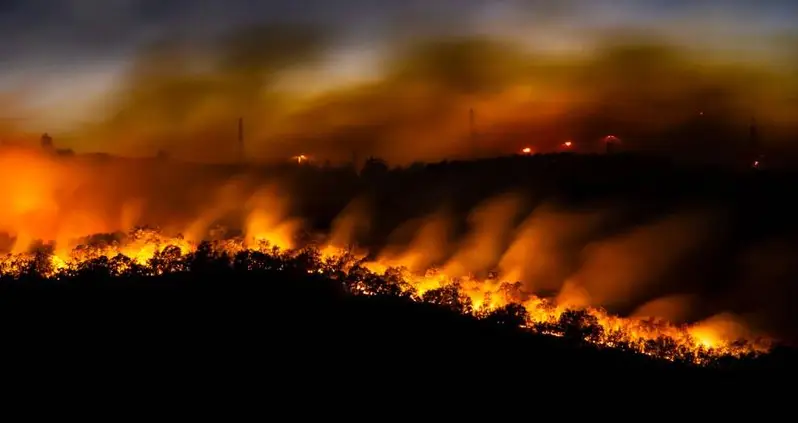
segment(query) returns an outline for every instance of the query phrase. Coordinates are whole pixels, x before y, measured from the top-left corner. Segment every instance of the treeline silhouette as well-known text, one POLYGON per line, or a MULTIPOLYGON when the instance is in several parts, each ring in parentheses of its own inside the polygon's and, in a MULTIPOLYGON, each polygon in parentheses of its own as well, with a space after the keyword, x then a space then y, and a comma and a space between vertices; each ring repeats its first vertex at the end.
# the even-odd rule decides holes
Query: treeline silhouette
POLYGON ((672 361, 636 353, 619 342, 615 348, 601 348, 590 343, 604 331, 593 316, 577 309, 564 313, 559 321, 524 327, 530 323, 524 306, 513 304, 487 312, 474 311, 470 300, 453 284, 426 292, 420 297, 392 270, 381 276, 368 271, 348 256, 324 260, 313 247, 290 253, 265 249, 227 253, 218 243, 204 242, 193 252, 183 255, 178 248, 166 248, 143 265, 123 256, 95 258, 54 273, 47 251, 40 251, 17 276, 0 275, 0 328, 16 349, 4 352, 32 357, 54 354, 69 362, 117 364, 127 363, 136 368, 151 366, 173 366, 188 371, 200 365, 203 372, 230 370, 268 373, 270 368, 287 367, 297 374, 312 375, 316 372, 334 372, 338 377, 409 378, 417 382, 458 377, 484 381, 503 376, 561 378, 564 372, 579 381, 606 380, 621 377, 684 377, 708 380, 725 375, 789 375, 795 368, 793 351, 779 347, 767 355, 714 360, 705 366, 693 366, 694 354, 667 339, 646 342, 645 351, 655 357, 672 357, 672 361), (507 360, 516 362, 511 368, 497 370, 494 366, 507 360))

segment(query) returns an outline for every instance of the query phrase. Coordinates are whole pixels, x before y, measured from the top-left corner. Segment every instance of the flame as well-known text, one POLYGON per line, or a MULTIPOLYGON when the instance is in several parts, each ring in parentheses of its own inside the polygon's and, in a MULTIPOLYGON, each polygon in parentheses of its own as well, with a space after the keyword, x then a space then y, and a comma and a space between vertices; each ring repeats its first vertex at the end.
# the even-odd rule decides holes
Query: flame
MULTIPOLYGON (((722 356, 738 357, 768 351, 770 341, 754 338, 733 315, 719 315, 693 325, 675 325, 660 319, 641 317, 624 318, 611 315, 601 308, 589 307, 584 292, 574 285, 568 285, 556 300, 539 297, 524 291, 520 283, 507 283, 495 274, 484 279, 468 275, 454 277, 436 268, 415 272, 401 265, 402 261, 414 263, 414 257, 398 260, 360 261, 362 267, 375 275, 399 277, 406 291, 417 301, 422 301, 425 295, 436 289, 455 286, 473 306, 470 312, 477 316, 483 316, 502 307, 514 304, 522 305, 529 313, 524 328, 555 336, 565 336, 558 324, 576 314, 600 329, 586 340, 601 347, 614 348, 622 347, 633 351, 667 360, 684 360, 698 364, 703 364, 722 356), (737 338, 751 341, 747 343, 738 343, 737 338)), ((142 266, 150 274, 160 274, 168 271, 156 259, 168 253, 176 260, 196 251, 197 245, 180 237, 168 237, 154 229, 136 229, 120 240, 105 244, 81 245, 66 255, 51 253, 46 257, 51 267, 45 276, 55 278, 88 262, 100 258, 110 259, 109 266, 114 273, 121 274, 134 265, 142 266)), ((292 245, 284 243, 288 228, 285 232, 276 231, 263 234, 262 243, 257 245, 238 239, 227 239, 213 247, 225 252, 234 253, 248 249, 271 251, 266 246, 292 245)), ((8 254, 0 260, 0 276, 20 276, 36 258, 32 253, 8 254)), ((311 273, 324 273, 323 264, 352 252, 328 245, 320 249, 321 261, 318 268, 307 269, 311 273)), ((369 287, 356 285, 353 290, 354 295, 373 295, 369 287)), ((289 254, 297 250, 287 250, 289 254)))
MULTIPOLYGON (((187 225, 178 225, 186 237, 169 230, 140 227, 123 234, 121 227, 146 220, 144 200, 129 198, 116 204, 118 214, 102 213, 111 201, 93 201, 94 190, 80 190, 83 175, 80 171, 62 169, 63 163, 21 152, 0 155, 0 164, 16 176, 0 181, 0 196, 9 200, 0 213, 0 232, 8 232, 14 240, 8 254, 0 259, 0 277, 21 277, 35 263, 42 276, 56 279, 68 275, 97 260, 103 260, 113 274, 122 274, 134 268, 154 275, 185 269, 179 262, 198 250, 198 243, 207 237, 209 230, 219 230, 212 248, 230 254, 250 250, 291 255, 311 246, 316 247, 322 260, 307 271, 325 273, 326 263, 349 256, 346 272, 354 277, 353 269, 396 282, 404 294, 417 301, 428 301, 441 289, 456 288, 470 306, 460 311, 482 317, 510 305, 522 305, 528 314, 522 326, 531 331, 558 336, 568 336, 567 323, 575 319, 596 330, 584 335, 584 339, 601 347, 624 348, 668 360, 684 360, 700 364, 721 356, 740 356, 767 351, 771 341, 756 338, 734 315, 721 314, 691 325, 669 323, 660 316, 645 316, 664 307, 644 307, 630 317, 613 316, 602 308, 627 292, 630 284, 655 271, 668 268, 671 262, 658 253, 649 258, 627 254, 640 251, 651 237, 658 239, 664 250, 685 251, 695 241, 689 235, 698 230, 681 230, 683 222, 667 222, 585 250, 589 254, 583 272, 563 273, 558 266, 560 244, 579 239, 604 218, 535 211, 519 228, 512 223, 519 215, 521 199, 508 194, 491 200, 471 214, 471 235, 457 248, 451 244, 451 222, 443 212, 422 221, 406 248, 384 250, 373 256, 354 247, 357 234, 368 229, 366 206, 354 201, 335 222, 323 245, 297 239, 303 222, 291 217, 285 196, 274 186, 261 187, 247 196, 246 181, 232 180, 211 196, 215 201, 187 225), (236 214, 244 232, 235 234, 214 225, 236 214), (65 193, 74 193, 74 204, 63 200, 65 193), (551 296, 542 296, 541 291, 559 291, 551 296), (636 267, 627 263, 647 259, 636 267), (49 241, 31 248, 39 240, 49 241)), ((357 281, 349 287, 353 295, 375 295, 375 287, 357 281)), ((700 226, 691 220, 693 229, 700 226)))

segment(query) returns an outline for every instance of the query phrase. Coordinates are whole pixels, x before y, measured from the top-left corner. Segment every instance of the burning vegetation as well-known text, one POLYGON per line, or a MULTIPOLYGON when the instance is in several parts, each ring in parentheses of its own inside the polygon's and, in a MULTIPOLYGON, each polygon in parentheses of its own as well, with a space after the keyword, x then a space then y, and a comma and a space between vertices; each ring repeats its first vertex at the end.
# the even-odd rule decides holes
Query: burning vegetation
POLYGON ((92 237, 66 255, 59 255, 45 245, 29 253, 9 254, 0 261, 0 281, 43 279, 54 283, 78 277, 128 278, 134 276, 160 276, 165 274, 199 271, 199 263, 208 263, 245 271, 296 269, 340 282, 350 294, 360 296, 396 296, 419 302, 435 304, 465 315, 534 332, 592 344, 602 348, 617 348, 671 361, 707 365, 718 359, 752 357, 768 351, 771 342, 760 338, 734 338, 743 333, 741 325, 729 316, 719 316, 691 325, 675 325, 661 319, 611 316, 604 309, 587 306, 574 306, 548 298, 539 297, 528 291, 521 282, 508 282, 495 273, 484 279, 466 276, 454 277, 436 268, 419 274, 406 268, 368 259, 351 251, 311 245, 296 249, 282 249, 266 239, 241 236, 196 244, 181 237, 168 237, 153 229, 140 228, 129 233, 92 237))
MULTIPOLYGON (((0 156, 6 170, 15 172, 21 177, 0 180, 0 194, 11 200, 0 216, 6 254, 0 261, 0 283, 9 284, 33 280, 47 284, 76 280, 112 280, 204 272, 202 265, 247 272, 293 272, 338 283, 351 295, 361 297, 388 296, 415 302, 433 304, 476 319, 603 348, 620 349, 674 362, 708 365, 720 359, 752 357, 768 352, 772 341, 749 328, 739 316, 723 312, 697 317, 683 311, 691 307, 679 297, 668 297, 653 288, 669 275, 668 271, 707 243, 713 235, 713 225, 723 220, 705 213, 682 213, 610 234, 596 232, 614 224, 615 212, 579 213, 540 205, 525 207, 526 197, 512 193, 490 196, 470 212, 463 235, 455 235, 457 226, 449 214, 439 210, 395 228, 386 245, 362 247, 359 241, 377 229, 368 202, 357 196, 337 216, 326 233, 313 230, 292 212, 284 190, 258 180, 225 177, 223 183, 194 192, 190 187, 198 184, 198 176, 185 176, 186 184, 174 182, 186 169, 160 174, 158 168, 151 171, 155 187, 150 192, 129 183, 129 169, 40 156, 23 152, 8 152, 0 156), (165 222, 157 228, 142 226, 146 221, 165 222), (185 199, 174 200, 181 189, 188 193, 185 199)), ((295 172, 310 172, 312 168, 289 166, 295 172)))

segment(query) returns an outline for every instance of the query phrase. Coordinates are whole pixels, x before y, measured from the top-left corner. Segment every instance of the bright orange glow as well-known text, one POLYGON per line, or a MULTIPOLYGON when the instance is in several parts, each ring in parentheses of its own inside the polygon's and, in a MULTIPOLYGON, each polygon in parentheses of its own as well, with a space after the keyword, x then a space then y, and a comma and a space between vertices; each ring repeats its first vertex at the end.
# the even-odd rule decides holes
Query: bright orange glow
MULTIPOLYGON (((525 327, 548 335, 563 336, 557 326, 568 312, 581 311, 601 329, 589 341, 603 347, 612 348, 621 346, 649 355, 668 360, 690 360, 699 364, 718 356, 739 356, 750 353, 767 351, 769 343, 762 340, 742 345, 733 341, 745 330, 731 315, 718 315, 692 326, 673 325, 661 320, 639 317, 622 318, 610 315, 604 309, 577 305, 581 300, 573 302, 564 297, 558 302, 525 293, 519 286, 502 282, 496 278, 481 279, 467 276, 453 277, 436 268, 421 272, 413 272, 402 266, 402 262, 416 260, 409 256, 396 261, 377 261, 365 263, 365 268, 377 275, 393 275, 401 278, 406 290, 411 290, 414 298, 420 301, 424 295, 436 289, 456 284, 472 305, 475 317, 483 316, 498 308, 511 304, 522 304, 530 315, 525 327), (658 349, 663 339, 671 343, 665 354, 658 349)), ((132 265, 146 266, 147 271, 156 275, 181 269, 163 267, 162 260, 152 261, 157 257, 170 257, 177 259, 195 250, 196 245, 180 238, 170 238, 149 230, 135 230, 124 244, 99 247, 83 247, 74 250, 65 256, 50 255, 51 277, 61 272, 75 270, 86 261, 102 257, 112 261, 109 269, 117 275, 129 270, 132 265)), ((232 239, 215 245, 222 251, 233 254, 248 249, 269 253, 273 247, 279 248, 283 234, 275 233, 275 239, 266 234, 254 244, 232 239)), ((21 273, 35 257, 27 254, 14 254, 0 259, 0 274, 13 275, 21 273)), ((325 273, 323 263, 335 262, 345 251, 329 245, 321 249, 322 267, 308 269, 308 273, 325 273)), ((356 286, 354 295, 374 295, 368 285, 356 286)))
MULTIPOLYGON (((523 293, 517 286, 509 285, 496 278, 480 279, 466 276, 455 278, 436 269, 413 273, 401 265, 405 261, 413 262, 414 258, 407 256, 397 261, 377 261, 364 264, 368 270, 379 275, 391 273, 400 276, 419 299, 429 291, 456 283, 473 305, 474 314, 481 315, 512 303, 521 303, 529 313, 528 327, 544 328, 548 325, 556 325, 568 310, 583 310, 603 329, 592 342, 605 347, 614 347, 622 344, 647 355, 658 355, 649 348, 649 343, 666 337, 685 353, 697 354, 693 360, 700 363, 712 357, 726 355, 738 356, 754 351, 766 351, 767 343, 738 345, 731 341, 740 333, 740 325, 731 316, 718 316, 693 326, 676 326, 663 321, 643 318, 623 318, 612 316, 600 308, 568 305, 572 302, 564 298, 559 304, 547 299, 523 293)), ((153 258, 172 249, 180 257, 194 250, 195 245, 180 238, 170 238, 153 231, 138 230, 131 233, 128 241, 124 245, 75 249, 66 256, 52 255, 50 261, 54 273, 77 268, 83 262, 100 257, 111 259, 121 256, 131 259, 133 264, 155 266, 150 270, 156 274, 164 273, 164 269, 152 264, 153 258)), ((266 252, 284 242, 284 233, 264 232, 254 245, 237 240, 230 240, 217 246, 225 251, 234 253, 248 248, 266 252)), ((8 255, 0 261, 0 274, 19 274, 33 258, 26 254, 8 255)), ((320 251, 323 259, 332 260, 340 256, 344 251, 328 245, 320 251)), ((119 273, 126 271, 130 265, 125 260, 117 262, 112 270, 119 273)), ((356 294, 369 295, 368 287, 364 286, 356 294)), ((323 269, 309 269, 309 272, 323 272, 323 269)), ((665 356, 660 358, 674 360, 678 357, 665 356)))
POLYGON ((531 154, 532 150, 530 147, 526 147, 521 150, 523 154, 531 154))
POLYGON ((572 142, 570 141, 566 141, 564 144, 565 147, 568 148, 572 147, 572 142))
MULTIPOLYGON (((354 251, 358 233, 368 229, 366 206, 355 201, 336 218, 330 234, 314 234, 312 239, 304 238, 303 223, 290 214, 291 206, 278 186, 232 178, 210 192, 202 190, 201 196, 211 198, 161 230, 140 228, 145 201, 117 195, 124 187, 115 183, 95 185, 103 178, 90 177, 96 169, 73 160, 61 161, 28 152, 0 152, 0 165, 15 177, 0 179, 0 196, 9 200, 6 208, 0 208, 0 232, 11 235, 10 253, 0 258, 0 275, 20 276, 38 256, 33 251, 45 252, 50 268, 44 276, 57 277, 74 272, 89 261, 104 258, 110 261, 109 268, 118 275, 140 265, 151 275, 180 270, 163 264, 195 251, 201 240, 213 239, 218 252, 235 253, 248 250, 266 252, 276 249, 290 257, 305 247, 315 247, 323 260, 307 271, 324 273, 328 262, 346 255, 368 271, 396 282, 411 299, 424 302, 424 295, 440 288, 456 286, 473 308, 465 312, 479 318, 510 304, 524 305, 529 315, 526 329, 556 336, 564 335, 557 325, 569 311, 579 310, 602 329, 588 340, 602 347, 621 347, 669 360, 689 360, 700 363, 721 355, 739 356, 768 349, 769 344, 750 333, 734 316, 722 314, 692 325, 674 325, 652 312, 656 307, 643 308, 641 314, 626 318, 610 315, 604 308, 629 298, 633 285, 671 265, 662 251, 688 251, 697 231, 692 221, 671 220, 588 248, 581 269, 564 271, 561 246, 592 231, 603 216, 583 216, 538 208, 517 227, 524 199, 510 194, 492 198, 476 207, 469 217, 470 232, 454 246, 450 241, 454 219, 442 212, 427 217, 411 228, 409 240, 381 251, 354 251), (664 353, 657 345, 666 341, 670 345, 664 353)), ((374 295, 373 286, 365 283, 348 288, 356 295, 374 295)), ((104 164, 98 170, 107 178, 112 169, 104 164)), ((356 264, 349 263, 341 272, 349 272, 356 264)), ((122 171, 125 179, 134 173, 122 171)), ((308 159, 299 155, 298 163, 308 159)))

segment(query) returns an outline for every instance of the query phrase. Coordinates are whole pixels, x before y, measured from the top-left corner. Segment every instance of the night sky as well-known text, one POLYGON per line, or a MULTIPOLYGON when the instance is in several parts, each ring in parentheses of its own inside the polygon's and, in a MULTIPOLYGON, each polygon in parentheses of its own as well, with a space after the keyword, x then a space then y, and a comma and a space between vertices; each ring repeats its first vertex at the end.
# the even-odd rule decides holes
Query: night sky
POLYGON ((300 2, 288 0, 172 0, 167 2, 156 0, 1 0, 0 5, 0 34, 4 41, 0 46, 0 55, 5 66, 16 63, 44 62, 50 64, 66 61, 97 60, 122 57, 137 44, 168 32, 181 32, 198 36, 216 29, 259 22, 298 22, 322 24, 335 30, 342 38, 361 37, 376 41, 396 31, 410 33, 421 31, 481 31, 531 29, 536 26, 593 29, 611 26, 643 26, 676 34, 701 28, 705 37, 721 34, 773 34, 790 29, 798 14, 798 3, 787 0, 744 1, 740 0, 596 0, 567 0, 555 2, 536 0, 406 0, 400 2, 385 0, 308 0, 300 2))
POLYGON ((781 60, 794 53, 798 2, 787 0, 744 1, 740 0, 565 0, 557 1, 523 0, 199 0, 0 0, 0 95, 17 95, 20 104, 35 107, 24 112, 0 109, 0 115, 19 114, 45 119, 57 128, 64 122, 86 118, 78 113, 82 104, 112 86, 117 76, 125 69, 142 45, 170 36, 179 36, 185 39, 204 39, 231 28, 263 23, 302 24, 324 28, 332 41, 325 57, 330 66, 330 78, 356 78, 368 74, 371 61, 385 50, 383 46, 409 37, 446 35, 477 34, 508 38, 534 49, 589 54, 598 35, 621 29, 634 30, 636 34, 652 35, 687 48, 725 52, 739 60, 781 60), (62 109, 66 101, 72 106, 54 117, 53 108, 62 109))

